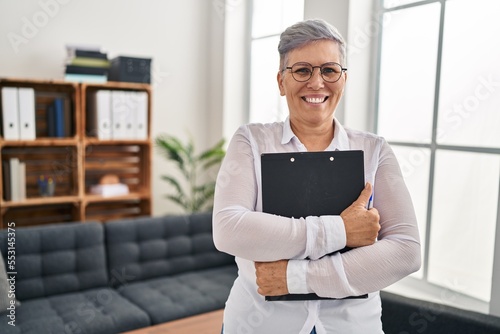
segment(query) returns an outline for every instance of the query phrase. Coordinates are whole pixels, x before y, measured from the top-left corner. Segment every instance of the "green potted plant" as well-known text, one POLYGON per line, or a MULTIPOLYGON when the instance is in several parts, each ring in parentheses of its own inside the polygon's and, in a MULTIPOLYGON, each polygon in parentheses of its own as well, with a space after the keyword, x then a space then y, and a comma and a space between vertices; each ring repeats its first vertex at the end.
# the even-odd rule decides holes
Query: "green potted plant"
POLYGON ((158 136, 155 140, 156 147, 163 156, 177 165, 182 176, 183 180, 177 178, 171 174, 161 176, 161 179, 165 181, 174 188, 174 193, 165 195, 168 199, 182 207, 188 213, 200 212, 212 209, 214 190, 215 192, 215 177, 210 177, 209 172, 210 168, 218 168, 225 154, 223 146, 225 141, 222 139, 213 146, 205 150, 198 154, 196 154, 192 137, 185 143, 176 137, 167 134, 158 136))

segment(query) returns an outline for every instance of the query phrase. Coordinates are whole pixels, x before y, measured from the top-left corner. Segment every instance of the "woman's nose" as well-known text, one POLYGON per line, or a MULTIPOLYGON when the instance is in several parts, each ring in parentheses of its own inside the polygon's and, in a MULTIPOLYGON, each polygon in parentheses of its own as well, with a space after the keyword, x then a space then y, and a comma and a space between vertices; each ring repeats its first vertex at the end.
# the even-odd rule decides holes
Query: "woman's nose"
POLYGON ((308 81, 308 87, 309 87, 316 90, 322 88, 324 85, 324 80, 321 74, 321 69, 319 68, 314 68, 312 74, 311 78, 308 81))

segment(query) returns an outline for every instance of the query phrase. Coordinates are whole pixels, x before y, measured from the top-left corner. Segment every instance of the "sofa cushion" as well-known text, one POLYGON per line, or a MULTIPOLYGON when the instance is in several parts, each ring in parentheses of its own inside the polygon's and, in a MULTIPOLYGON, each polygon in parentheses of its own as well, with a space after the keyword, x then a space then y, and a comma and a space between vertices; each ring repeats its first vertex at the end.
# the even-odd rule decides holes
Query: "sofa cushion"
POLYGON ((383 329, 385 334, 401 334, 442 333, 465 334, 473 333, 488 334, 496 334, 500 333, 500 318, 493 316, 475 312, 459 309, 441 304, 409 298, 383 291, 381 291, 382 309, 382 317, 383 329))
POLYGON ((16 309, 15 318, 15 327, 8 324, 9 319, 5 317, 0 322, 0 333, 5 334, 53 334, 58 333, 103 334, 119 333, 151 325, 148 315, 143 311, 118 294, 115 290, 107 288, 99 288, 85 291, 44 298, 33 299, 22 303, 20 307, 16 309))
POLYGON ((218 251, 214 245, 212 235, 212 213, 199 213, 201 214, 155 217, 145 217, 109 222, 105 224, 109 272, 111 277, 111 281, 116 286, 123 284, 152 278, 170 276, 184 272, 234 264, 234 257, 218 251))
MULTIPOLYGON (((106 267, 103 228, 100 223, 92 222, 81 223, 77 222, 38 227, 16 228, 15 242, 16 258, 16 298, 22 301, 31 299, 104 286, 108 283, 106 267)), ((7 231, 0 231, 0 249, 3 255, 7 254, 7 231)))
POLYGON ((237 268, 234 264, 228 266, 202 270, 185 273, 170 277, 151 279, 146 281, 133 283, 121 286, 118 289, 121 294, 147 312, 153 324, 156 324, 202 313, 224 308, 231 287, 237 275, 237 268))

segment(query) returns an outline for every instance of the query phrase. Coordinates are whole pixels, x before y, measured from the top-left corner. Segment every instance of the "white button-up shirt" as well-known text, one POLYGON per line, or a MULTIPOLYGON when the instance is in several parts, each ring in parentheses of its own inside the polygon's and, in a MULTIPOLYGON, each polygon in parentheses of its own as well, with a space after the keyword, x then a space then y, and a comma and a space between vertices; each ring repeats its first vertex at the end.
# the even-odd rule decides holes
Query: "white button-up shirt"
POLYGON ((294 134, 288 118, 283 122, 264 124, 249 124, 240 127, 231 140, 217 179, 213 218, 213 229, 214 241, 218 249, 235 256, 239 272, 229 295, 224 314, 224 334, 231 334, 297 334, 309 334, 315 325, 318 334, 336 333, 349 334, 383 333, 381 321, 381 303, 378 291, 417 270, 420 266, 420 245, 416 219, 411 199, 406 187, 395 155, 385 140, 373 134, 346 129, 336 120, 334 138, 326 150, 364 150, 365 180, 374 185, 373 204, 379 211, 381 229, 375 244, 332 255, 324 256, 346 247, 346 235, 343 221, 340 216, 309 217, 297 219, 262 213, 260 154, 265 153, 306 151, 305 147, 294 134), (267 302, 257 291, 254 261, 275 261, 289 258, 287 270, 287 284, 290 293, 315 293, 321 296, 339 298, 369 293, 368 299, 293 301, 279 301, 267 302))

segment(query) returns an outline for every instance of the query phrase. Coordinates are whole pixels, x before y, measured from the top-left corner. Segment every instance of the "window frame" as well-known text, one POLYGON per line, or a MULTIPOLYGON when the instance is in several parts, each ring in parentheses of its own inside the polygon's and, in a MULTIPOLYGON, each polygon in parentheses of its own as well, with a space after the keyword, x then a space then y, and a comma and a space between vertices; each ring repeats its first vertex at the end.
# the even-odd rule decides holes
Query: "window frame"
MULTIPOLYGON (((402 141, 387 141, 392 146, 397 146, 409 148, 422 148, 430 150, 429 180, 428 187, 427 208, 425 226, 425 235, 421 235, 421 239, 425 240, 423 253, 422 270, 422 278, 408 277, 398 284, 394 291, 451 305, 500 316, 500 204, 497 209, 495 243, 493 262, 493 272, 490 299, 489 303, 433 283, 428 280, 429 253, 432 221, 433 196, 436 168, 436 152, 440 150, 491 154, 500 155, 500 148, 438 144, 437 138, 441 72, 446 4, 449 0, 425 0, 388 8, 384 8, 384 0, 379 0, 377 6, 379 18, 379 22, 382 22, 384 14, 399 10, 436 3, 441 3, 436 65, 435 88, 434 94, 431 139, 431 143, 418 143, 402 141)), ((373 132, 378 133, 379 104, 383 29, 382 24, 376 43, 376 60, 374 94, 374 114, 372 128, 373 132)), ((500 183, 498 189, 498 197, 500 200, 500 183)))
MULTIPOLYGON (((247 4, 247 14, 248 24, 247 29, 248 47, 247 51, 248 57, 248 61, 247 72, 248 74, 246 82, 246 98, 247 100, 245 114, 246 122, 253 122, 256 120, 252 120, 252 108, 251 104, 252 90, 252 79, 251 75, 252 67, 252 54, 253 46, 254 42, 274 37, 280 37, 282 30, 275 33, 267 34, 254 37, 252 33, 253 24, 254 4, 254 0, 249 0, 247 4)), ((288 114, 288 110, 284 103, 278 103, 278 110, 277 114, 272 116, 282 116, 288 114)), ((279 70, 278 65, 276 62, 276 74, 279 70)), ((284 99, 278 95, 275 97, 282 100, 284 99)), ((286 2, 282 3, 286 6, 286 2)), ((260 123, 260 120, 256 121, 260 123)), ((276 54, 278 52, 276 49, 276 54)), ((278 119, 280 117, 275 117, 278 119)))

